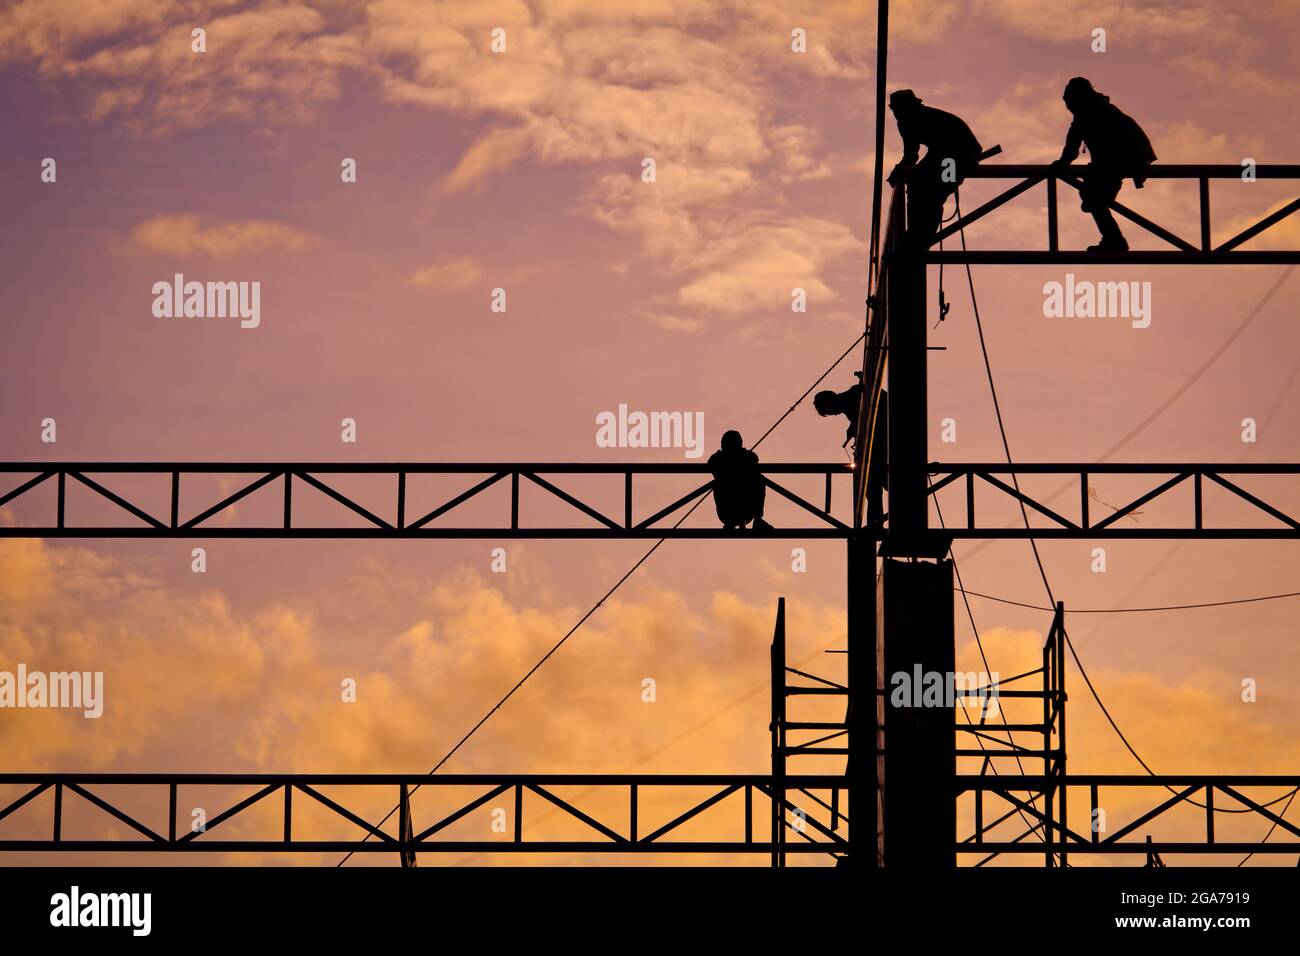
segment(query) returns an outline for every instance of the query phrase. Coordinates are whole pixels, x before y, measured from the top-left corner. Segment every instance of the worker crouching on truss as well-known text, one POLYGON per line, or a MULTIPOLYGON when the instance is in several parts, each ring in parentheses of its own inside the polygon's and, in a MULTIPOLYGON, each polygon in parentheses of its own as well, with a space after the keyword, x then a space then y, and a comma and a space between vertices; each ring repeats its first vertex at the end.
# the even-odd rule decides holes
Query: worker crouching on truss
POLYGON ((718 517, 726 530, 741 529, 752 522, 753 530, 769 530, 773 527, 763 518, 765 500, 766 482, 759 468, 759 459, 756 453, 745 448, 742 436, 736 430, 729 430, 722 436, 720 449, 710 457, 708 464, 713 476, 713 495, 718 517))

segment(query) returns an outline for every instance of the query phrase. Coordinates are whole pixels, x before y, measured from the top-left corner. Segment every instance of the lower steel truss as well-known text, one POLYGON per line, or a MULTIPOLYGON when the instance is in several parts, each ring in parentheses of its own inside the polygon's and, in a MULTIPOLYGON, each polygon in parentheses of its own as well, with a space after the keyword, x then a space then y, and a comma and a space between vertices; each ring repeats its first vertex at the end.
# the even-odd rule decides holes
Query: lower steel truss
POLYGON ((957 846, 959 856, 971 863, 970 853, 990 857, 1006 854, 1047 856, 1049 866, 1063 864, 1075 855, 1154 854, 1300 854, 1300 828, 1282 817, 1300 786, 1300 775, 1232 775, 1176 774, 1172 775, 958 776, 958 818, 973 822, 957 846), (1038 796, 1053 792, 1056 802, 1039 803, 1038 796), (1072 824, 1066 808, 1074 808, 1078 822, 1072 824))
MULTIPOLYGON (((3 773, 0 786, 15 791, 0 799, 0 851, 287 852, 452 853, 548 852, 577 853, 725 853, 772 854, 776 849, 765 821, 773 818, 771 777, 761 775, 421 774, 56 774, 3 773), (295 836, 295 806, 326 809, 325 820, 342 835, 295 836), (196 828, 191 808, 231 800, 230 791, 247 791, 196 828), (434 791, 438 809, 425 820, 415 820, 415 791, 434 791), (563 839, 543 839, 535 830, 544 821, 576 832, 563 839), (706 818, 710 833, 728 834, 705 840, 689 836, 696 818, 706 818), (492 834, 488 839, 467 838, 467 828, 455 826, 475 812, 480 815, 473 834, 492 834), (394 810, 384 827, 367 821, 381 802, 394 810), (485 824, 498 811, 505 824, 494 830, 485 824), (69 834, 73 827, 98 833, 94 839, 69 834), (370 799, 364 811, 356 805, 363 790, 370 799), (110 839, 103 836, 106 823, 116 832, 110 839), (17 832, 19 819, 27 820, 22 837, 17 832), (31 803, 35 807, 5 824, 31 803)), ((842 775, 791 775, 783 781, 784 802, 800 839, 780 843, 780 852, 838 854, 848 850, 843 809, 846 780, 842 775)), ((319 815, 307 822, 316 832, 325 827, 319 815)))
MULTIPOLYGON (((840 855, 848 849, 843 775, 791 774, 782 782, 792 835, 774 844, 770 833, 772 777, 764 775, 228 774, 0 773, 0 851, 224 852, 507 853, 527 852, 624 854, 647 853, 749 854, 796 853, 840 855), (348 833, 326 837, 295 835, 295 809, 303 804, 326 811, 325 819, 348 833), (471 839, 455 825, 476 812, 486 821, 495 807, 504 807, 510 824, 488 839, 471 839), (419 790, 444 790, 449 796, 427 820, 414 820, 413 795, 419 790), (232 801, 197 830, 191 824, 191 804, 215 805, 218 796, 232 801), (364 790, 395 810, 386 825, 373 824, 374 799, 364 811, 355 805, 364 790), (566 838, 544 838, 534 831, 547 818, 577 829, 566 838), (690 822, 709 822, 710 839, 692 839, 690 822), (71 834, 72 829, 94 831, 95 839, 71 834), (109 817, 120 823, 105 837, 109 817), (242 815, 245 826, 229 825, 242 815)), ((963 833, 954 848, 958 858, 1049 855, 1059 864, 1079 855, 1222 854, 1300 854, 1300 827, 1284 819, 1284 803, 1300 786, 1300 775, 958 775, 955 790, 963 833), (1050 822, 1038 797, 1050 788, 1058 795, 1050 822), (1070 823, 1066 807, 1073 807, 1080 822, 1070 823)), ((321 829, 318 815, 308 825, 321 829)))

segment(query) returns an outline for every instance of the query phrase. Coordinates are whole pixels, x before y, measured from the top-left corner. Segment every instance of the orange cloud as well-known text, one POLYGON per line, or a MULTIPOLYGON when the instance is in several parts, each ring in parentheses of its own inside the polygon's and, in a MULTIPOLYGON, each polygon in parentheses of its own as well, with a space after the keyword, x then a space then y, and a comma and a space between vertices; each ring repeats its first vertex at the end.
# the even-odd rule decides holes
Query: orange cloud
MULTIPOLYGON (((303 3, 262 4, 205 20, 209 52, 193 54, 188 33, 195 18, 182 0, 113 3, 113 14, 66 22, 53 0, 28 0, 0 18, 0 60, 32 61, 46 78, 94 88, 91 116, 116 119, 138 132, 166 132, 232 118, 255 126, 272 116, 301 121, 338 96, 344 72, 372 76, 386 99, 487 118, 499 126, 473 143, 435 190, 442 195, 471 190, 527 154, 541 163, 592 166, 586 213, 636 237, 650 256, 671 273, 689 271, 726 227, 712 216, 720 200, 765 215, 781 214, 783 185, 825 178, 830 168, 811 126, 782 116, 788 81, 807 75, 866 81, 873 61, 875 5, 864 0, 840 0, 791 15, 780 3, 762 0, 723 20, 707 0, 647 0, 609 6, 554 0, 532 7, 514 0, 472 4, 375 0, 356 13, 303 3), (661 177, 653 189, 639 189, 640 160, 649 155, 660 165, 661 177), (791 51, 793 29, 807 32, 807 54, 791 51), (491 51, 492 30, 505 30, 505 53, 491 51)), ((925 41, 942 31, 958 9, 950 0, 915 0, 904 5, 896 27, 899 37, 925 41)), ((678 310, 699 301, 707 314, 719 301, 702 290, 722 279, 696 276, 676 300, 678 310)), ((770 237, 758 230, 745 250, 730 242, 736 262, 770 260, 770 237)), ((168 248, 201 243, 197 238, 162 239, 147 229, 139 240, 168 248)), ((803 260, 820 268, 830 259, 823 253, 803 260)), ((823 234, 842 227, 829 220, 814 229, 823 234)), ((701 316, 681 316, 677 324, 700 324, 701 316)))
MULTIPOLYGON (((1282 675, 1237 675, 1206 668, 1179 677, 1107 667, 1097 649, 1077 648, 1104 703, 1137 752, 1158 773, 1252 774, 1290 772, 1300 763, 1300 722, 1295 718, 1294 697, 1287 689, 1294 681, 1282 675), (1244 702, 1242 679, 1252 676, 1260 681, 1258 702, 1244 702)), ((1071 662, 1066 672, 1069 773, 1145 773, 1124 747, 1071 662)), ((991 627, 980 635, 991 667, 1004 678, 1040 667, 1043 635, 991 627)), ((1109 788, 1100 794, 1107 832, 1113 831, 1160 804, 1168 794, 1149 789, 1109 788)), ((1204 812, 1183 807, 1152 822, 1143 831, 1158 840, 1196 840, 1204 837, 1204 812)), ((1222 831, 1233 832, 1243 841, 1258 840, 1269 823, 1254 814, 1218 814, 1219 840, 1231 840, 1222 831)), ((1011 723, 1041 719, 1040 702, 1002 699, 1002 718, 1011 723)), ((980 672, 985 670, 974 640, 958 648, 957 670, 980 672)), ((1088 806, 1071 804, 1071 828, 1088 833, 1088 806)), ((1132 865, 1133 859, 1079 857, 1072 861, 1075 865, 1132 865)), ((991 839, 1013 838, 1027 827, 1014 816, 991 839)), ((960 811, 959 833, 972 833, 973 810, 968 799, 960 811)), ((959 772, 980 773, 979 759, 964 759, 959 772)), ((1002 863, 1040 865, 1041 858, 1006 857, 1002 863)), ((997 761, 998 773, 1018 773, 1014 760, 997 761)), ((1271 800, 1286 791, 1273 788, 1266 793, 1256 790, 1247 795, 1271 800)), ((1026 773, 1041 773, 1042 761, 1024 760, 1026 773)), ((1041 738, 1019 733, 1017 743, 1041 742, 1041 738)), ((1041 687, 1040 677, 1012 686, 1041 687)), ((976 862, 979 857, 964 857, 966 864, 976 862)), ((1201 862, 1223 863, 1223 858, 1201 862)), ((1009 808, 999 806, 995 816, 1009 808)))
POLYGON ((415 272, 410 279, 411 284, 419 288, 433 288, 447 290, 456 290, 468 287, 480 279, 482 275, 482 270, 477 260, 466 255, 440 261, 415 272))
POLYGON ((312 235, 274 220, 247 220, 240 222, 219 222, 192 215, 160 215, 144 221, 132 228, 127 240, 128 246, 140 251, 165 254, 186 255, 197 253, 219 258, 253 254, 276 250, 301 251, 316 241, 312 235))
POLYGON ((444 193, 452 193, 481 186, 484 180, 493 173, 509 166, 525 152, 528 144, 528 133, 522 128, 507 128, 494 130, 475 142, 463 156, 453 171, 442 180, 438 188, 444 193))
MULTIPOLYGON (((546 587, 502 588, 466 568, 429 583, 368 568, 341 591, 241 611, 213 587, 183 594, 84 548, 0 540, 0 581, 32 594, 0 603, 0 668, 104 671, 104 714, 98 721, 48 709, 0 712, 0 741, 15 768, 48 770, 157 769, 224 771, 426 771, 569 628, 580 609, 536 598, 546 587), (331 633, 329 619, 362 598, 368 607, 408 607, 402 623, 357 647, 331 633), (340 690, 345 679, 356 681, 356 703, 346 703, 340 690)), ((767 762, 768 659, 774 601, 716 591, 702 607, 649 581, 609 603, 450 761, 447 772, 763 772, 767 762), (655 683, 655 702, 642 699, 647 678, 655 683)), ((1205 669, 1176 677, 1111 669, 1083 647, 1091 678, 1135 746, 1161 772, 1265 772, 1292 769, 1300 758, 1300 729, 1284 688, 1288 675, 1268 674, 1257 704, 1241 701, 1241 677, 1205 669)), ((1073 772, 1129 772, 1133 765, 1070 668, 1070 759, 1073 772)), ((789 606, 790 662, 838 680, 844 661, 822 650, 844 645, 842 608, 801 600, 789 606)), ((1006 676, 1038 666, 1043 638, 1038 633, 992 628, 982 633, 991 668, 1006 676)), ((230 836, 274 836, 279 807, 268 805, 227 824, 230 836)), ((572 794, 596 818, 621 821, 627 809, 608 793, 572 794)), ((350 825, 305 812, 297 833, 302 838, 347 835, 350 825)), ((1115 826, 1146 805, 1150 794, 1117 793, 1105 804, 1115 826)), ((343 799, 377 821, 390 807, 388 794, 352 792, 343 799)), ((426 789, 415 805, 418 820, 432 820, 454 795, 426 789)), ((569 824, 542 805, 529 812, 539 835, 560 835, 569 824)), ((182 798, 212 815, 237 798, 193 789, 182 798)), ((672 818, 676 796, 645 795, 646 818, 672 818)), ((490 838, 490 806, 463 822, 466 838, 490 838)), ((25 833, 42 819, 27 809, 0 826, 6 834, 25 833)), ((739 805, 700 821, 703 834, 735 824, 739 805)), ((959 669, 984 669, 972 641, 958 648, 959 669)), ((1156 834, 1192 836, 1196 822, 1169 818, 1156 834)), ((114 825, 82 807, 83 825, 108 834, 114 825)), ((126 804, 149 822, 159 807, 126 804)), ((837 773, 839 764, 803 769, 837 773)), ((835 719, 833 709, 804 719, 835 719)))
POLYGON ((702 308, 715 313, 736 314, 789 308, 793 289, 802 287, 811 301, 829 299, 834 293, 817 277, 828 262, 861 246, 860 242, 846 227, 823 220, 800 217, 789 222, 756 223, 737 229, 732 235, 721 237, 703 254, 703 272, 681 288, 677 297, 681 304, 702 308))
MULTIPOLYGON (((477 573, 463 569, 431 584, 372 571, 357 576, 346 591, 239 612, 219 590, 201 586, 184 594, 86 549, 33 542, 0 541, 0 582, 59 598, 0 603, 0 669, 87 670, 104 672, 104 715, 95 721, 54 710, 0 711, 0 742, 14 767, 36 770, 155 769, 221 771, 426 771, 572 625, 580 609, 538 600, 546 587, 499 588, 477 573), (334 612, 361 598, 390 607, 409 606, 404 623, 359 648, 339 640, 326 623, 334 612), (342 682, 356 681, 356 703, 343 701, 342 682)), ((766 687, 774 601, 752 604, 722 591, 698 609, 677 593, 645 583, 634 594, 610 602, 452 760, 448 772, 604 771, 761 772, 767 760, 766 687), (654 703, 642 699, 647 678, 657 687, 654 703)), ((792 660, 843 643, 841 610, 808 602, 791 608, 792 660)), ((386 796, 371 791, 350 802, 377 819, 387 810, 386 796)), ((299 835, 338 832, 338 823, 306 814, 299 835)), ((255 833, 266 821, 256 812, 231 823, 229 833, 255 833)), ((6 833, 23 832, 40 815, 25 811, 0 826, 6 833)), ((114 827, 84 808, 84 825, 106 833, 114 827)), ((428 820, 441 796, 429 792, 418 811, 428 820)), ((202 802, 209 817, 220 809, 196 790, 184 799, 202 802)), ((149 821, 157 806, 129 804, 149 821)), ((488 833, 487 809, 471 823, 488 833)), ((615 813, 597 793, 598 813, 615 813)), ((647 812, 660 805, 647 794, 647 812)))

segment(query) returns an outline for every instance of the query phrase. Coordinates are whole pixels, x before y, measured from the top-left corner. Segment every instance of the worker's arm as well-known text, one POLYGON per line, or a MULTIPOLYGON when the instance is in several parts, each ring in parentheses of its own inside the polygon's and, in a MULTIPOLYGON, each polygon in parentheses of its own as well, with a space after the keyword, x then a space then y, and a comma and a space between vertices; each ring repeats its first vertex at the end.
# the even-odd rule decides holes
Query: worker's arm
POLYGON ((862 381, 862 373, 859 371, 854 373, 858 380, 857 383, 844 392, 838 395, 841 411, 848 419, 845 441, 841 447, 846 447, 851 440, 856 443, 859 416, 861 411, 863 390, 862 381))
POLYGON ((901 165, 910 166, 915 165, 919 157, 920 143, 914 137, 908 136, 904 138, 904 153, 901 161, 901 165))
POLYGON ((921 144, 914 131, 909 125, 900 122, 898 128, 904 144, 903 156, 890 173, 888 181, 891 186, 896 186, 905 172, 916 165, 921 144))
POLYGON ((1054 165, 1070 165, 1078 156, 1083 140, 1076 121, 1072 123, 1068 131, 1066 141, 1061 155, 1054 165))

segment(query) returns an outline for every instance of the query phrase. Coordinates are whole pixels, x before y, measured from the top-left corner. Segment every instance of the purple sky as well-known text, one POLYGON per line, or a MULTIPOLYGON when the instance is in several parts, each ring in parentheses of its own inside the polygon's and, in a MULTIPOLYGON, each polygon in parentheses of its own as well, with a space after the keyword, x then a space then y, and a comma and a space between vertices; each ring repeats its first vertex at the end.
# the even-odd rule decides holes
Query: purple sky
MULTIPOLYGON (((21 1, 0 10, 0 259, 6 295, 0 452, 5 460, 679 461, 681 450, 597 448, 595 415, 618 409, 703 411, 709 451, 728 427, 760 435, 861 331, 873 141, 874 3, 766 2, 191 3, 180 0, 21 1), (193 280, 261 282, 261 324, 153 317, 151 285, 178 272, 193 280), (358 444, 339 442, 342 418, 357 419, 358 444), (58 444, 40 443, 43 418, 57 419, 58 444), (790 311, 791 288, 807 289, 808 313, 790 311), (807 30, 808 53, 790 52, 793 28, 807 30), (192 28, 207 29, 207 53, 191 52, 192 28), (357 183, 339 181, 344 157, 357 160, 357 183), (57 160, 57 183, 40 181, 43 158, 57 160), (504 315, 488 308, 496 287, 508 293, 504 315), (489 49, 495 27, 506 30, 506 52, 489 49), (656 182, 641 181, 644 158, 655 159, 656 182)), ((55 713, 0 714, 0 740, 19 767, 152 770, 425 770, 644 550, 642 543, 508 543, 510 572, 489 571, 490 543, 208 542, 209 573, 190 573, 190 543, 0 543, 0 665, 105 670, 109 706, 96 726, 55 713), (363 688, 351 710, 333 690, 348 675, 363 688)), ((1070 76, 1084 75, 1147 128, 1161 162, 1286 163, 1300 154, 1295 6, 1276 0, 1229 8, 1215 2, 896 2, 889 82, 964 116, 1003 162, 1044 162, 1057 155, 1069 121, 1059 93, 1070 76), (1107 30, 1107 52, 1090 52, 1095 27, 1107 30)), ((646 754, 640 769, 761 771, 766 756, 763 684, 775 596, 790 600, 800 654, 843 645, 843 555, 830 543, 808 542, 809 573, 790 573, 790 541, 667 546, 447 769, 615 771, 646 754), (659 680, 660 702, 649 708, 637 696, 644 675, 659 680)), ((975 268, 974 281, 1014 456, 1023 461, 1094 461, 1188 380, 1283 274, 1283 267, 1185 267, 975 268), (1152 283, 1152 325, 1043 317, 1043 285, 1076 277, 1152 283)), ((1075 617, 1070 631, 1107 705, 1143 756, 1159 770, 1292 771, 1300 757, 1294 601, 1202 611, 1075 617), (1259 703, 1240 702, 1242 678, 1259 680, 1259 703)), ((1295 276, 1171 408, 1111 457, 1113 461, 1294 461, 1300 453, 1295 276), (1256 445, 1240 441, 1244 417, 1261 423, 1256 445)), ((1295 544, 1112 542, 1105 575, 1091 573, 1093 541, 1042 545, 1055 593, 1071 607, 1147 606, 1296 591, 1295 544)), ((943 461, 1002 460, 964 272, 944 270, 951 315, 931 336, 930 453, 943 461), (957 444, 939 442, 942 419, 957 420, 957 444)), ((1037 604, 1043 596, 1027 543, 956 548, 968 588, 1037 604)), ((760 450, 766 461, 840 461, 843 426, 801 405, 760 450)), ((1072 770, 1137 770, 1072 673, 1072 770)), ((1226 237, 1294 196, 1294 183, 1214 184, 1215 237, 1226 237)), ((1041 641, 1046 615, 975 599, 976 624, 1012 666, 1041 641)), ((1041 247, 1044 195, 1037 189, 968 233, 976 248, 1041 247)), ((1154 181, 1120 200, 1189 237, 1197 231, 1194 187, 1154 181)), ((1071 200, 1061 205, 1063 243, 1094 242, 1091 223, 1071 200)), ((1300 229, 1293 216, 1249 248, 1295 248, 1300 229)), ((1097 479, 1098 497, 1114 503, 1137 489, 1097 479)), ((973 182, 961 198, 972 209, 994 186, 973 182)), ((970 655, 973 635, 959 612, 959 654, 970 655)), ((1274 502, 1297 507, 1300 495, 1278 484, 1274 502)), ((901 151, 890 122, 886 162, 901 151)), ((850 361, 828 383, 851 384, 850 361)), ((1127 227, 1135 247, 1160 246, 1127 227)))

